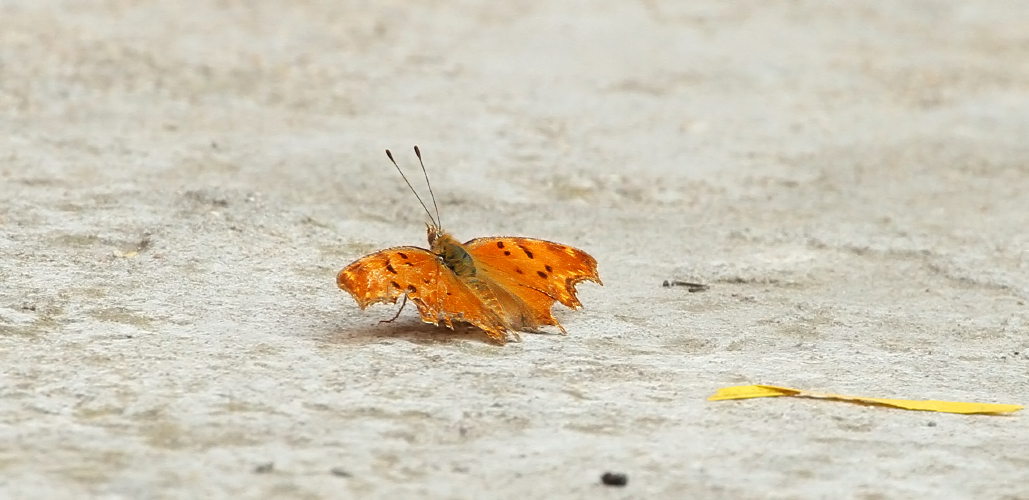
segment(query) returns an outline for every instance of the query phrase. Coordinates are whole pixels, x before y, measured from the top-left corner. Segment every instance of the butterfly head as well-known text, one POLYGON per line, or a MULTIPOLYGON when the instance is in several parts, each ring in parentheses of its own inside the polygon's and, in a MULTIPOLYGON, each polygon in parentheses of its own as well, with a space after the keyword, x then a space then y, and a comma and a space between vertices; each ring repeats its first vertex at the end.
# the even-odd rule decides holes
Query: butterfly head
POLYGON ((427 236, 430 247, 433 246, 442 233, 443 232, 434 225, 435 224, 426 223, 427 229, 427 236))
POLYGON ((448 247, 457 241, 453 237, 435 225, 430 223, 426 223, 427 229, 427 234, 428 242, 433 253, 440 254, 443 248, 448 247))

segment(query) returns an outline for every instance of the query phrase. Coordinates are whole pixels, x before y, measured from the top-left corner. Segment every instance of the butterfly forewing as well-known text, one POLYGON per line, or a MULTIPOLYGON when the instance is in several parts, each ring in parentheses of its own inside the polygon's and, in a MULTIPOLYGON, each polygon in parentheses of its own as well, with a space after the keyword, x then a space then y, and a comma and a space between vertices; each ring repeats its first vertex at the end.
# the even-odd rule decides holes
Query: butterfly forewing
POLYGON ((470 289, 459 281, 458 277, 438 260, 437 256, 424 249, 413 247, 395 247, 362 257, 342 270, 337 275, 338 286, 352 295, 362 309, 373 303, 395 303, 400 296, 406 293, 411 301, 415 303, 424 322, 438 325, 441 320, 450 328, 453 321, 467 322, 486 331, 490 337, 501 344, 505 341, 503 321, 492 311, 484 306, 480 298, 470 289))
MULTIPOLYGON (((463 245, 479 264, 485 264, 493 280, 510 287, 512 292, 518 293, 518 288, 532 289, 573 309, 582 306, 577 298, 575 286, 586 279, 600 283, 596 260, 584 251, 568 246, 543 240, 515 237, 488 237, 470 240, 463 245)), ((532 299, 535 295, 524 291, 518 294, 532 299)))
POLYGON ((362 309, 371 304, 383 302, 395 303, 399 296, 409 291, 412 286, 417 291, 420 286, 425 286, 425 281, 434 279, 436 272, 436 257, 425 249, 404 246, 391 248, 365 256, 352 263, 340 271, 337 276, 337 285, 352 295, 362 309))

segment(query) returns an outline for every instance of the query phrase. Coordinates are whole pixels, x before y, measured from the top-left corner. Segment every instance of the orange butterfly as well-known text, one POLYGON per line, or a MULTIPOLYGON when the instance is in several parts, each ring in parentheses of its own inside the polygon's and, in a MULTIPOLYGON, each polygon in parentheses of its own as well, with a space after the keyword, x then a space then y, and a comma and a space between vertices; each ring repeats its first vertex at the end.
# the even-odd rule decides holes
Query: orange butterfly
MULTIPOLYGON (((362 309, 373 303, 396 303, 399 296, 404 295, 401 311, 409 298, 416 304, 423 322, 439 325, 441 321, 452 330, 454 320, 469 323, 485 331, 492 340, 502 345, 506 343, 508 332, 518 338, 517 331, 537 331, 540 326, 552 325, 567 333, 550 312, 555 300, 573 309, 581 307, 574 287, 586 279, 601 284, 595 259, 582 250, 543 240, 515 237, 493 237, 473 239, 462 244, 440 228, 438 207, 432 195, 436 215, 434 219, 389 152, 387 156, 400 172, 432 222, 426 224, 430 249, 407 246, 390 248, 362 257, 341 270, 336 277, 338 286, 352 295, 362 309)), ((431 189, 419 149, 414 147, 431 194, 431 189)))

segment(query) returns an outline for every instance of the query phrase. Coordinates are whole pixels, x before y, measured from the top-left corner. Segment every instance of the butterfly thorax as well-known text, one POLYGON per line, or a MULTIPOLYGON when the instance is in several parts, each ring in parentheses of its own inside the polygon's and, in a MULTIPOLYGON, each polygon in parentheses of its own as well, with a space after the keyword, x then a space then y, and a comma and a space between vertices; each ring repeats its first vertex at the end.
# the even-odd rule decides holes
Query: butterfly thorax
POLYGON ((452 270, 456 275, 463 277, 468 277, 475 276, 476 272, 476 268, 472 257, 458 241, 448 234, 429 225, 428 232, 428 239, 432 253, 438 256, 448 268, 452 270))

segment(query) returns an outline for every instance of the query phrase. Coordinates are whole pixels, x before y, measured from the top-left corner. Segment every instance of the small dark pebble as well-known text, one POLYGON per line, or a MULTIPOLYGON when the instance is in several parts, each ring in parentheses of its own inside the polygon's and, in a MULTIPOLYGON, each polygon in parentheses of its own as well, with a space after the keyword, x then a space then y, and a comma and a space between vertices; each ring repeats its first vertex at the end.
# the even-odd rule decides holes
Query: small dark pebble
POLYGON ((710 289, 709 285, 698 283, 689 282, 677 280, 664 280, 662 284, 663 287, 686 287, 688 292, 692 293, 704 291, 710 289))
POLYGON ((622 473, 618 473, 606 472, 601 477, 601 481, 604 485, 611 486, 626 486, 628 482, 628 478, 626 474, 622 473))
POLYGON ((254 468, 254 473, 262 474, 271 473, 274 469, 274 462, 267 462, 259 465, 254 468))
POLYGON ((348 471, 341 467, 335 467, 330 470, 331 474, 338 477, 352 477, 352 474, 348 471))
POLYGON ((933 421, 929 421, 927 424, 928 427, 936 427, 937 423, 933 421))

